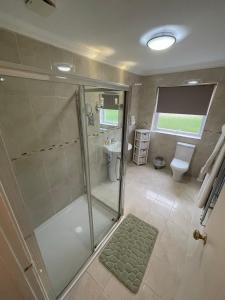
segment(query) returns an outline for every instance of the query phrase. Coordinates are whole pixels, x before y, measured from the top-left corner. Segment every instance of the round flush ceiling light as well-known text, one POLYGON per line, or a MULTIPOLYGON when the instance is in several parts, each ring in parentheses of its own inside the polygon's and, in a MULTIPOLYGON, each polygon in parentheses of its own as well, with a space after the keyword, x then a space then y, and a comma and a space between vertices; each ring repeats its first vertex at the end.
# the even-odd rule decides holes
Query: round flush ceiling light
POLYGON ((172 34, 166 33, 155 36, 156 37, 151 38, 147 43, 147 46, 151 49, 157 51, 159 51, 164 50, 169 48, 176 42, 176 38, 172 34))
POLYGON ((72 65, 68 64, 64 64, 66 63, 62 64, 57 64, 56 66, 59 71, 64 72, 70 72, 72 69, 72 65))
POLYGON ((0 81, 3 82, 5 81, 5 78, 1 76, 0 77, 0 81))

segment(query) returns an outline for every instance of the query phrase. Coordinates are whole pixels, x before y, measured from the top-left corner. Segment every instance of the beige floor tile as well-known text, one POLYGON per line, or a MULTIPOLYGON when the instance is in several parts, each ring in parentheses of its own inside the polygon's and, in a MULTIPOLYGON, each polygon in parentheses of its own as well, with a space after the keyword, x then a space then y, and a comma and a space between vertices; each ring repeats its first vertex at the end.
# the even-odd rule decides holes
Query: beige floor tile
POLYGON ((152 256, 150 260, 150 263, 148 268, 144 277, 144 283, 153 289, 154 292, 160 297, 164 300, 171 300, 175 297, 179 283, 179 277, 175 268, 168 261, 159 259, 154 256, 152 256))
POLYGON ((127 300, 131 299, 138 300, 161 300, 161 298, 157 295, 155 293, 150 287, 145 284, 143 284, 140 289, 138 293, 136 295, 132 295, 132 296, 126 299, 127 300))
POLYGON ((109 281, 112 276, 112 275, 99 261, 97 256, 88 269, 88 272, 103 289, 109 281))
POLYGON ((132 293, 123 285, 113 276, 110 280, 106 286, 104 290, 104 292, 110 299, 111 300, 125 300, 129 297, 127 296, 131 296, 132 293))
POLYGON ((172 204, 168 201, 169 202, 163 201, 158 201, 157 199, 153 201, 152 200, 150 204, 151 208, 150 209, 152 213, 155 213, 162 216, 163 217, 167 219, 170 217, 171 212, 172 208, 172 204))
POLYGON ((102 290, 95 280, 86 272, 77 283, 71 290, 69 294, 66 298, 66 300, 95 300, 104 299, 104 295, 102 290))
MULTIPOLYGON (((161 260, 162 260, 173 266, 179 273, 180 274, 182 273, 185 260, 187 254, 188 240, 188 236, 184 235, 182 231, 179 232, 178 230, 173 231, 169 229, 167 224, 167 226, 165 230, 162 234, 158 242, 156 243, 154 252, 155 256, 161 260)), ((176 226, 175 224, 174 227, 176 226)))
POLYGON ((157 238, 158 240, 164 231, 166 227, 166 225, 167 219, 161 215, 158 214, 154 212, 150 212, 150 213, 144 220, 151 225, 157 228, 159 233, 157 238))
POLYGON ((145 284, 142 284, 137 294, 132 293, 125 287, 115 278, 113 277, 105 288, 104 293, 108 296, 110 300, 157 300, 161 300, 161 299, 150 287, 145 284))

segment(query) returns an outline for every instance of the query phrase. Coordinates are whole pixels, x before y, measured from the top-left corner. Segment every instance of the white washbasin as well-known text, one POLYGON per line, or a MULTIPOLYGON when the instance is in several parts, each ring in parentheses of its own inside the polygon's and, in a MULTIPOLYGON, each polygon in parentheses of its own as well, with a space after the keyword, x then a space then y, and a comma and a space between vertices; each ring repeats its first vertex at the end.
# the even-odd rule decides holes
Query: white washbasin
MULTIPOLYGON (((107 153, 121 153, 121 143, 119 142, 114 142, 116 143, 112 143, 108 145, 104 145, 104 149, 106 152, 107 153)), ((132 146, 129 142, 128 144, 128 150, 129 152, 132 148, 132 146)))

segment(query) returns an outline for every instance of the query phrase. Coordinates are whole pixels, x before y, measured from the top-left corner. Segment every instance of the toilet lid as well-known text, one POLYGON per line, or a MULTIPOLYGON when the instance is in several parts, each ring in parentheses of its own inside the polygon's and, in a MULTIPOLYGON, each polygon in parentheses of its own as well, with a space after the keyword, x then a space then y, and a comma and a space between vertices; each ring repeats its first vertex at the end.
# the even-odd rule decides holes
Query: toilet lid
POLYGON ((189 165, 188 162, 182 161, 184 160, 176 159, 174 158, 171 163, 171 166, 176 167, 174 168, 185 170, 183 169, 188 169, 189 165))

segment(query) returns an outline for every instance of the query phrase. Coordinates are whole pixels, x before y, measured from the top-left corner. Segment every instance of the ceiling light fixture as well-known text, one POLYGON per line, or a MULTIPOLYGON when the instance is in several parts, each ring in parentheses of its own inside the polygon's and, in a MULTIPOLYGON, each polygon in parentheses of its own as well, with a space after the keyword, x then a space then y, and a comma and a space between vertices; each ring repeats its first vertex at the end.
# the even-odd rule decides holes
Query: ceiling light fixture
POLYGON ((188 85, 195 85, 199 83, 199 81, 197 80, 190 80, 186 83, 188 83, 188 85))
POLYGON ((72 69, 72 65, 64 63, 62 64, 57 64, 56 66, 59 71, 64 72, 70 72, 72 69))
POLYGON ((3 82, 5 81, 5 78, 4 77, 0 77, 0 81, 3 82))
POLYGON ((173 45, 175 44, 176 40, 175 36, 173 34, 167 33, 163 33, 161 34, 156 36, 152 38, 147 42, 147 46, 151 49, 157 51, 159 51, 164 50, 169 48, 173 45))

